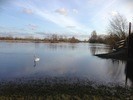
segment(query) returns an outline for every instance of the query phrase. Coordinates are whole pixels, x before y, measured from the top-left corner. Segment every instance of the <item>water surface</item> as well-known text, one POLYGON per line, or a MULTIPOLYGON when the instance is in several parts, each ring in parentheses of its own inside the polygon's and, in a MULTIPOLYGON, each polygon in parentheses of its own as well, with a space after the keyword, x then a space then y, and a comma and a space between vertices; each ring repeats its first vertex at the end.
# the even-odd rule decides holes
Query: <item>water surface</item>
POLYGON ((90 81, 94 81, 100 83, 108 83, 123 84, 125 81, 125 62, 109 59, 102 59, 95 56, 93 56, 93 54, 104 53, 109 52, 109 46, 103 44, 99 44, 79 43, 73 43, 75 44, 69 43, 15 43, 1 42, 0 45, 0 79, 3 80, 8 80, 18 78, 32 78, 30 77, 39 78, 48 76, 53 77, 73 77, 86 78, 90 80, 90 81), (40 61, 35 64, 34 61, 34 55, 40 58, 40 61))

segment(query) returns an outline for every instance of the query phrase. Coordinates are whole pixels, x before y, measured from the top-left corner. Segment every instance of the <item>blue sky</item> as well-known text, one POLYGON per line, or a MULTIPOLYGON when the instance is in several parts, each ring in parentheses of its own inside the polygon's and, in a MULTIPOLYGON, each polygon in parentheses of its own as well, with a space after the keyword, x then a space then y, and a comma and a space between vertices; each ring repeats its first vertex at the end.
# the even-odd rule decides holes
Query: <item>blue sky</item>
POLYGON ((117 15, 119 13, 125 16, 128 20, 129 21, 133 21, 133 15, 132 11, 133 7, 133 0, 0 0, 0 34, 8 34, 15 35, 13 34, 22 35, 26 35, 31 34, 35 36, 42 36, 47 33, 54 34, 52 33, 69 35, 82 36, 89 36, 93 30, 96 30, 98 34, 106 34, 106 29, 110 18, 117 15))

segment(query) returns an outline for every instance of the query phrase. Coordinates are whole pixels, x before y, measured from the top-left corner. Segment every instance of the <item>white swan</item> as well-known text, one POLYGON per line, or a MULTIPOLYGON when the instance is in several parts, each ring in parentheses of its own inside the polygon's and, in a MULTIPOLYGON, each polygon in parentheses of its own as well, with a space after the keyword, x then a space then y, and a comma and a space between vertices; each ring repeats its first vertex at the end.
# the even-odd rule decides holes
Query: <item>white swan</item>
POLYGON ((39 57, 35 57, 34 55, 34 61, 36 62, 40 60, 40 58, 39 57))

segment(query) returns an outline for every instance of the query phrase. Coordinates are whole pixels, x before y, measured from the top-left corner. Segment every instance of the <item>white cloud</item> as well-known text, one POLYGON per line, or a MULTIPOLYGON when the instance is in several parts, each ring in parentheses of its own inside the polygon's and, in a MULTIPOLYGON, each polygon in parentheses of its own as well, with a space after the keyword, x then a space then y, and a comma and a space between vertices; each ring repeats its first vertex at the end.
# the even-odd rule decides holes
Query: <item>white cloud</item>
POLYGON ((37 25, 33 24, 29 24, 28 27, 30 30, 35 30, 39 27, 37 25))
POLYGON ((4 26, 0 26, 0 32, 5 33, 20 33, 28 31, 24 28, 20 28, 12 27, 4 26))
POLYGON ((66 27, 71 29, 72 28, 76 28, 76 26, 66 26, 66 27))
MULTIPOLYGON (((38 7, 32 3, 27 3, 29 4, 25 3, 27 4, 23 3, 24 4, 20 3, 22 4, 17 4, 17 6, 24 8, 25 8, 29 7, 31 11, 34 11, 34 15, 38 16, 38 18, 42 19, 40 20, 45 20, 45 21, 47 20, 59 26, 60 27, 64 28, 67 32, 76 32, 74 33, 79 32, 87 33, 90 32, 91 29, 84 25, 78 22, 77 20, 73 19, 73 17, 67 16, 65 15, 68 15, 68 10, 65 8, 56 9, 55 12, 57 13, 54 13, 49 10, 47 10, 43 7, 39 8, 41 7, 38 7), (68 29, 68 26, 75 26, 72 28, 69 27, 68 29), (55 14, 58 13, 60 14, 55 14), (62 15, 64 16, 59 16, 62 15)), ((75 12, 77 12, 76 10, 75 8, 75 12)))
POLYGON ((71 10, 76 14, 78 14, 78 10, 76 9, 71 10))
MULTIPOLYGON (((47 13, 43 11, 39 10, 41 9, 36 9, 37 11, 36 10, 37 13, 36 14, 44 19, 46 19, 58 25, 59 26, 66 28, 68 26, 74 26, 76 30, 81 30, 79 31, 84 30, 88 29, 83 25, 82 25, 73 19, 68 16, 66 17, 67 16, 62 16, 54 15, 53 13, 47 12, 47 13)), ((70 30, 73 31, 75 30, 70 30)))
POLYGON ((33 14, 33 10, 28 8, 24 8, 23 11, 24 13, 29 14, 33 14))
POLYGON ((117 16, 118 14, 118 12, 116 11, 112 11, 111 14, 113 16, 117 16))
POLYGON ((68 14, 68 10, 64 8, 59 8, 61 9, 56 9, 55 12, 65 16, 68 14))

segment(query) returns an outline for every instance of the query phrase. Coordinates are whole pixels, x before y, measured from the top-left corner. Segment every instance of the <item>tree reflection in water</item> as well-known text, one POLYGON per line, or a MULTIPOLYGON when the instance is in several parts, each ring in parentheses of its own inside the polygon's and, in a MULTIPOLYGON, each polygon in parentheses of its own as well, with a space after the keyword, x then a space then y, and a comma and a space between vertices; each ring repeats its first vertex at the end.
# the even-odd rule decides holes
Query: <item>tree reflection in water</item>
POLYGON ((111 59, 107 59, 106 65, 109 65, 107 67, 107 71, 106 75, 107 75, 111 78, 108 78, 112 80, 108 80, 115 83, 119 83, 123 82, 124 84, 123 80, 124 82, 125 77, 124 73, 123 73, 125 69, 125 62, 120 60, 111 59))
POLYGON ((91 54, 93 55, 101 53, 105 53, 110 52, 110 47, 107 45, 94 43, 90 43, 92 44, 89 44, 89 49, 91 54))
POLYGON ((61 50, 68 49, 75 50, 76 49, 78 44, 76 43, 50 43, 47 45, 49 49, 50 48, 52 50, 58 50, 63 49, 61 50))

